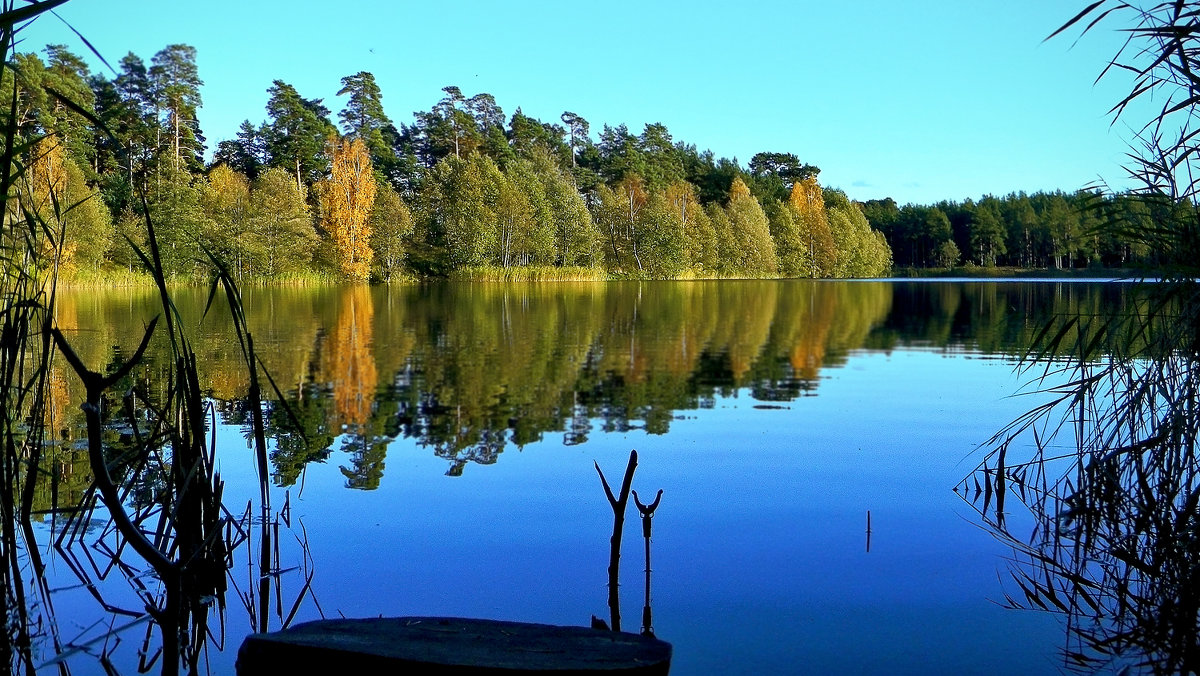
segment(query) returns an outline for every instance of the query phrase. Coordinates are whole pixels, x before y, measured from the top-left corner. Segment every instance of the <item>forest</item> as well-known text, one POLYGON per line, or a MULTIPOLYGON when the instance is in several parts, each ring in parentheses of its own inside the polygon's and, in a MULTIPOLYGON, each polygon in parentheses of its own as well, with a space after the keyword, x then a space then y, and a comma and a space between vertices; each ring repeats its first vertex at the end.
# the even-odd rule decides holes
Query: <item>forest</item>
POLYGON ((27 139, 22 199, 11 204, 50 217, 63 228, 61 249, 46 256, 69 279, 109 282, 135 278, 140 267, 134 246, 145 246, 145 217, 154 219, 167 271, 183 279, 204 279, 216 258, 242 280, 386 281, 438 277, 478 279, 743 278, 862 278, 890 274, 893 267, 912 269, 992 268, 1053 269, 1154 267, 1157 253, 1121 235, 1189 207, 1149 197, 1092 190, 1021 193, 916 206, 887 199, 857 202, 817 181, 821 169, 787 152, 759 152, 745 166, 673 138, 665 125, 653 122, 636 135, 626 125, 604 125, 594 140, 589 121, 569 111, 551 123, 525 115, 519 107, 507 117, 492 95, 445 87, 433 109, 414 112, 410 123, 392 122, 373 74, 364 71, 342 78, 336 118, 322 99, 306 97, 281 79, 269 84, 263 122, 244 121, 235 138, 217 142, 211 152, 197 116, 202 103, 195 48, 180 44, 166 46, 147 63, 132 52, 119 61, 111 79, 90 71, 87 62, 60 44, 16 56, 17 76, 1 85, 16 101, 17 139, 27 139))
POLYGON ((1153 231, 1155 223, 1177 222, 1195 213, 1192 205, 1152 194, 1108 194, 1094 189, 1083 189, 1073 193, 1057 192, 1015 193, 1000 197, 986 195, 977 200, 943 201, 933 205, 897 205, 892 199, 870 200, 860 205, 872 226, 884 234, 898 266, 913 268, 952 268, 959 265, 986 267, 1001 266, 1026 269, 1127 268, 1157 268, 1169 263, 1164 251, 1152 249, 1130 233, 1153 231))
POLYGON ((818 184, 819 169, 789 153, 756 154, 747 167, 674 140, 664 124, 649 124, 636 136, 625 125, 605 126, 594 141, 587 119, 567 111, 554 123, 502 111, 492 95, 445 87, 439 103, 398 126, 384 111, 383 95, 370 72, 342 77, 336 125, 323 99, 309 98, 281 79, 269 84, 264 122, 244 121, 235 139, 221 140, 210 154, 199 120, 201 80, 194 47, 176 44, 165 47, 147 63, 132 52, 118 62, 111 78, 91 72, 86 61, 60 44, 16 56, 17 76, 2 83, 10 100, 16 100, 17 137, 28 140, 20 206, 62 226, 49 260, 68 278, 103 281, 136 277, 149 214, 167 273, 181 279, 205 279, 220 260, 240 279, 281 281, 312 279, 374 281, 436 277, 543 279, 797 277, 874 277, 891 268, 889 245, 846 194, 818 184))

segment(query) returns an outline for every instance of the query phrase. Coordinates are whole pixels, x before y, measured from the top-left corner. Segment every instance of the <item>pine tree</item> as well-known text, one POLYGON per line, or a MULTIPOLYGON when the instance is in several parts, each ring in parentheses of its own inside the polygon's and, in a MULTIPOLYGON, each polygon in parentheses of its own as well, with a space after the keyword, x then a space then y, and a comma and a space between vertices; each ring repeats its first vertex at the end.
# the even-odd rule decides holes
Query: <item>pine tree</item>
POLYGON ((382 103, 382 94, 371 72, 361 71, 353 75, 341 78, 342 88, 337 92, 337 96, 350 95, 345 107, 338 115, 343 131, 347 137, 360 139, 366 147, 373 165, 386 173, 385 167, 389 167, 397 161, 395 153, 385 137, 385 131, 392 127, 392 123, 384 111, 382 103))
POLYGON ((155 54, 149 72, 150 82, 158 107, 168 115, 162 123, 171 140, 171 151, 175 167, 197 172, 203 165, 204 140, 197 118, 197 110, 202 104, 200 91, 203 81, 199 78, 196 60, 196 49, 190 45, 172 44, 155 54))
POLYGON ((303 99, 293 86, 276 79, 268 90, 269 98, 266 110, 272 119, 264 129, 264 145, 269 158, 269 166, 287 168, 293 175, 298 186, 312 185, 323 176, 327 159, 323 155, 328 137, 335 132, 332 124, 328 119, 329 112, 320 99, 303 99))

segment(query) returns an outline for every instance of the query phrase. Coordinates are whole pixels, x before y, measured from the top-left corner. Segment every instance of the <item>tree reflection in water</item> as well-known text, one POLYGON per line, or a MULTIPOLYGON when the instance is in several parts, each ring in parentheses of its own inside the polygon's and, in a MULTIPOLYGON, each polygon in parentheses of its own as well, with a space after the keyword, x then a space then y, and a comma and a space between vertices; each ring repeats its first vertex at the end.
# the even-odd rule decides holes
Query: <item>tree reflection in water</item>
MULTIPOLYGON (((743 391, 759 402, 784 402, 818 393, 824 370, 842 365, 853 351, 907 346, 1018 355, 1032 342, 1037 326, 1055 314, 1087 314, 1128 302, 1129 284, 727 281, 707 282, 512 284, 433 284, 379 288, 253 289, 247 293, 247 320, 283 398, 268 392, 264 403, 273 483, 284 488, 298 483, 308 462, 338 461, 349 487, 370 490, 382 482, 388 448, 396 439, 410 439, 446 462, 448 474, 459 474, 472 464, 496 463, 503 453, 560 432, 566 445, 583 443, 595 433, 637 429, 666 434, 680 412, 711 407, 716 399, 743 391)), ((152 314, 136 291, 63 295, 59 303, 91 329, 76 338, 91 360, 101 360, 114 346, 137 341, 130 331, 152 314)), ((249 423, 245 375, 224 334, 201 331, 194 336, 196 350, 225 423, 242 426, 249 423)), ((178 290, 175 301, 186 318, 198 314, 205 300, 178 290)), ((78 410, 67 407, 63 428, 78 426, 78 410)), ((212 308, 206 324, 225 321, 220 306, 212 308)), ((146 360, 159 364, 164 357, 152 347, 146 360)))
MULTIPOLYGON (((126 634, 144 624, 146 631, 136 650, 139 672, 157 668, 165 675, 204 670, 210 645, 225 648, 227 597, 231 581, 245 607, 251 630, 267 631, 273 614, 286 626, 310 590, 309 558, 304 543, 304 584, 286 616, 282 600, 279 537, 290 512, 287 502, 279 513, 272 512, 258 361, 236 287, 224 276, 233 337, 248 384, 245 411, 250 441, 257 461, 258 505, 251 499, 240 519, 231 512, 217 458, 216 403, 201 390, 200 369, 190 334, 176 313, 154 245, 154 227, 146 223, 152 251, 146 262, 158 288, 161 312, 145 326, 138 345, 127 358, 117 353, 94 365, 73 346, 80 332, 68 322, 59 325, 47 319, 39 338, 52 344, 74 377, 58 379, 43 351, 46 404, 32 408, 35 432, 56 416, 67 418, 65 403, 73 400, 68 383, 82 385, 83 432, 78 437, 85 452, 87 475, 79 502, 60 501, 58 473, 52 471, 49 510, 56 517, 50 534, 58 557, 113 621, 106 626, 101 620, 74 636, 61 636, 40 563, 33 567, 43 603, 29 605, 23 597, 17 599, 24 628, 35 608, 39 627, 49 627, 53 650, 41 665, 30 650, 19 660, 30 673, 46 665, 67 673, 66 660, 81 654, 94 655, 108 672, 114 670, 109 653, 126 640, 126 634), (244 556, 250 575, 244 590, 238 587, 233 563, 244 556), (158 343, 161 360, 146 358, 151 345, 158 343), (276 610, 272 613, 271 590, 276 591, 276 610)), ((42 457, 45 446, 40 440, 23 461, 27 496, 36 496, 35 485, 44 480, 42 457)), ((36 543, 27 512, 22 520, 28 543, 36 543)), ((13 552, 17 541, 6 531, 2 549, 13 552)), ((5 647, 30 649, 30 641, 16 638, 5 647)), ((53 294, 44 310, 53 317, 53 294)), ((28 553, 36 562, 36 547, 30 544, 28 553)), ((39 303, 26 304, 40 313, 39 303)), ((13 524, 11 511, 3 522, 13 524)))
MULTIPOLYGON (((563 443, 576 443, 603 430, 640 427, 654 433, 667 431, 680 413, 734 394, 773 403, 816 394, 830 368, 845 364, 852 351, 917 346, 947 352, 1019 353, 1034 339, 1033 328, 1052 314, 1085 314, 1128 302, 1129 286, 1124 284, 745 282, 546 285, 433 285, 381 288, 261 289, 248 296, 247 322, 276 386, 266 391, 263 404, 273 490, 300 484, 307 462, 339 464, 348 487, 366 491, 382 485, 388 451, 413 446, 444 460, 450 472, 471 471, 471 463, 498 462, 507 450, 560 431, 563 443), (376 383, 357 388, 350 374, 374 372, 376 383)), ((244 511, 244 500, 230 510, 229 548, 237 559, 228 597, 229 617, 240 617, 239 598, 256 630, 267 617, 271 629, 287 621, 299 602, 312 603, 304 550, 297 555, 283 512, 244 511)), ((231 319, 227 304, 215 304, 199 323, 206 297, 189 298, 184 288, 175 297, 203 371, 199 376, 222 423, 250 434, 255 407, 246 396, 245 363, 227 334, 215 329, 231 319)), ((60 307, 90 329, 70 335, 87 364, 124 363, 128 350, 140 337, 132 330, 155 312, 135 291, 63 295, 60 307)), ((58 364, 50 369, 51 389, 64 389, 72 404, 52 406, 64 453, 82 439, 79 383, 58 364)), ((130 386, 167 382, 171 352, 152 343, 130 386)), ((87 537, 73 546, 90 583, 98 580, 86 556, 102 548, 115 551, 81 516, 76 522, 87 537)), ((64 465, 57 491, 75 501, 87 461, 78 472, 64 465)), ((116 450, 133 427, 114 423, 105 442, 116 450)), ((129 486, 153 495, 157 474, 144 472, 129 486)), ((105 604, 136 611, 139 606, 105 595, 105 604)), ((129 566, 132 580, 145 580, 144 566, 129 566)), ((119 411, 120 390, 107 408, 119 411)))

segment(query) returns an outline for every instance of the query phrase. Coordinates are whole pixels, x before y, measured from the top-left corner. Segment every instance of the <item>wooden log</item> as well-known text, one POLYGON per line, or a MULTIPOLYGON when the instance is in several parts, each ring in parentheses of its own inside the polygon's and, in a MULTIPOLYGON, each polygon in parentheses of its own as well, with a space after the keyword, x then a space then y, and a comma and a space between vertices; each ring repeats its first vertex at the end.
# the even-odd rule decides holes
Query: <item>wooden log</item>
POLYGON ((238 676, 295 672, 366 674, 407 672, 442 675, 500 675, 529 674, 567 676, 620 675, 667 675, 672 651, 670 643, 634 634, 586 628, 477 619, 433 617, 403 617, 399 618, 344 619, 312 621, 277 632, 250 635, 241 646, 237 659, 238 676))

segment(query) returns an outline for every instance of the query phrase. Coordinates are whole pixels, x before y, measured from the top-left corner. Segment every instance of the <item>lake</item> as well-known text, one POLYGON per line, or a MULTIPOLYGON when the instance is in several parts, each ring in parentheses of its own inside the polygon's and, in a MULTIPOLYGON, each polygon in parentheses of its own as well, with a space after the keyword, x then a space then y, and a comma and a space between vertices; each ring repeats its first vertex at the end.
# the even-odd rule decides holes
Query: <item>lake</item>
MULTIPOLYGON (((632 449, 639 453, 633 487, 644 500, 664 491, 652 523, 653 630, 674 645, 673 674, 853 673, 866 674, 1054 674, 1061 666, 1065 632, 1054 615, 1003 608, 1011 551, 982 528, 975 508, 956 490, 982 459, 978 447, 1006 424, 1042 400, 1013 369, 1043 322, 1056 315, 1089 313, 1128 302, 1134 286, 1106 282, 699 281, 626 283, 459 284, 307 289, 246 289, 244 305, 260 356, 286 406, 271 389, 271 519, 251 519, 259 488, 244 428, 246 382, 220 301, 200 323, 206 293, 184 288, 175 297, 182 316, 195 326, 194 346, 217 410, 217 457, 230 517, 261 528, 233 552, 229 591, 214 603, 206 665, 215 673, 231 673, 236 647, 250 630, 329 616, 440 615, 586 625, 592 615, 607 619, 608 549, 613 517, 594 465, 617 485, 632 449)), ((36 528, 49 591, 37 610, 54 629, 34 645, 38 665, 63 652, 72 673, 103 673, 105 659, 127 674, 156 652, 139 596, 154 584, 129 550, 118 551, 98 512, 66 523, 74 532, 66 546, 52 547, 67 517, 46 515, 36 528)), ((93 368, 132 353, 156 307, 149 291, 75 291, 61 297, 57 321, 93 368)), ((78 501, 88 473, 80 448, 80 384, 58 369, 52 376, 62 472, 39 500, 78 501)), ((637 631, 643 606, 644 546, 636 508, 629 505, 621 563, 622 628, 637 631)), ((162 346, 152 346, 138 382, 154 383, 162 346)))

